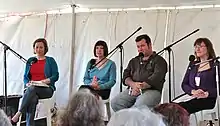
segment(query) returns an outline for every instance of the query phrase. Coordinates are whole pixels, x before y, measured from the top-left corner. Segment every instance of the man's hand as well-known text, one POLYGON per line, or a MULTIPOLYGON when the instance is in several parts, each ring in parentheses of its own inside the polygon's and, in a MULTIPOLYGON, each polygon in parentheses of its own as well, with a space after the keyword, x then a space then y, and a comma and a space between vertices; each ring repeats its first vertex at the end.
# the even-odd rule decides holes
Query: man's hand
POLYGON ((143 83, 140 82, 134 82, 130 85, 132 89, 140 89, 140 85, 143 83))
POLYGON ((133 96, 137 96, 141 93, 140 90, 141 90, 140 85, 143 83, 139 82, 134 82, 130 85, 132 89, 131 90, 131 95, 133 96))
POLYGON ((138 96, 140 93, 140 89, 137 90, 133 89, 131 91, 131 96, 138 96))
POLYGON ((145 82, 141 82, 143 83, 140 83, 138 88, 141 89, 146 89, 151 88, 151 85, 150 85, 145 82))

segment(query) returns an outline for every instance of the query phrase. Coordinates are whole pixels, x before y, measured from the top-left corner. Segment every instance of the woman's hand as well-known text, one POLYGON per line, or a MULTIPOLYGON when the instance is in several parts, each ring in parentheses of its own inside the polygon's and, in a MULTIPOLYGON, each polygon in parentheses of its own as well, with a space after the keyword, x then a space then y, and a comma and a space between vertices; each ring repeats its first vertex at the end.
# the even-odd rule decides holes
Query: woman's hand
POLYGON ((192 90, 191 93, 194 97, 199 98, 207 98, 209 95, 209 93, 202 90, 203 89, 200 89, 196 90, 192 90))
POLYGON ((41 80, 41 82, 46 84, 50 84, 50 79, 48 77, 47 79, 41 80))
POLYGON ((92 85, 93 89, 97 90, 101 89, 100 88, 98 84, 98 82, 94 83, 92 83, 92 85))
POLYGON ((199 95, 198 98, 206 98, 210 95, 209 94, 208 92, 204 92, 204 93, 199 95))
POLYGON ((25 86, 29 87, 31 84, 31 82, 29 82, 25 84, 27 85, 25 86))
POLYGON ((100 89, 98 83, 96 75, 95 77, 94 75, 91 86, 94 87, 92 88, 96 90, 100 89))

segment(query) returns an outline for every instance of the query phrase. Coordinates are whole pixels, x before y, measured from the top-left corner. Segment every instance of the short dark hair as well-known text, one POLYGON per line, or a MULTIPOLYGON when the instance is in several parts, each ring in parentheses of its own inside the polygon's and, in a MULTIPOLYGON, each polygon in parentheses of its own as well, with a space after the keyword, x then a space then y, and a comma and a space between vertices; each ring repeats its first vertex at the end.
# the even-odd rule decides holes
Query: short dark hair
MULTIPOLYGON (((35 48, 36 43, 41 42, 44 44, 44 49, 45 47, 44 53, 45 55, 48 51, 48 49, 47 40, 44 38, 39 38, 35 40, 33 44, 33 48, 35 48)), ((34 53, 35 53, 35 52, 34 51, 34 53)))
POLYGON ((149 36, 146 34, 142 34, 144 35, 137 36, 135 40, 137 42, 141 41, 143 39, 146 41, 147 45, 151 44, 151 40, 149 36))
MULTIPOLYGON (((209 56, 208 59, 216 58, 216 56, 213 46, 211 42, 208 38, 199 38, 194 42, 194 46, 198 45, 202 45, 201 44, 203 41, 206 47, 207 47, 207 51, 209 56)), ((197 59, 199 60, 201 59, 198 59, 198 56, 197 59)))
POLYGON ((97 41, 94 47, 93 53, 94 51, 94 56, 97 57, 96 52, 96 47, 99 46, 103 46, 104 50, 104 56, 106 57, 108 54, 108 47, 105 41, 101 40, 97 41))

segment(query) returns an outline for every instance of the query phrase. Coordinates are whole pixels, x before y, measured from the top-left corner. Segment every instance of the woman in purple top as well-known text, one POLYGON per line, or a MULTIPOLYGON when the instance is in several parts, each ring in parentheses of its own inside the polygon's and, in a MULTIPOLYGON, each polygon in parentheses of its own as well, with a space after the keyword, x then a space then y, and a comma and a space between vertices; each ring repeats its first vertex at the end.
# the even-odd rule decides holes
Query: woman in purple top
POLYGON ((185 74, 182 84, 182 88, 185 93, 194 97, 196 97, 194 99, 184 102, 177 103, 181 106, 186 109, 189 113, 189 114, 197 112, 202 110, 215 108, 214 107, 216 102, 217 95, 217 91, 215 65, 214 61, 207 62, 203 62, 205 61, 216 57, 215 52, 213 48, 213 46, 210 40, 206 38, 198 38, 195 42, 194 44, 195 50, 196 61, 192 63, 193 62, 190 63, 188 68, 185 74), (199 65, 195 65, 196 63, 200 63, 199 65))

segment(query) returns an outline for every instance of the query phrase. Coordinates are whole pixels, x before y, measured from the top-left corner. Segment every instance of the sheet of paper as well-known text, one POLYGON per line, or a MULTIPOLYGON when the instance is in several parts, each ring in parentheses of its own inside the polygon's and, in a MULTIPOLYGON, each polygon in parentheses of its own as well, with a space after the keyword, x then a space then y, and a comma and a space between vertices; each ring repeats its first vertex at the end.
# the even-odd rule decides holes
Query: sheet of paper
POLYGON ((46 84, 41 82, 42 81, 31 81, 31 85, 37 86, 48 87, 50 86, 46 84))
POLYGON ((185 102, 196 98, 187 94, 186 94, 182 96, 172 101, 172 102, 176 103, 185 102))

